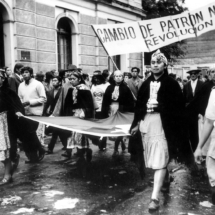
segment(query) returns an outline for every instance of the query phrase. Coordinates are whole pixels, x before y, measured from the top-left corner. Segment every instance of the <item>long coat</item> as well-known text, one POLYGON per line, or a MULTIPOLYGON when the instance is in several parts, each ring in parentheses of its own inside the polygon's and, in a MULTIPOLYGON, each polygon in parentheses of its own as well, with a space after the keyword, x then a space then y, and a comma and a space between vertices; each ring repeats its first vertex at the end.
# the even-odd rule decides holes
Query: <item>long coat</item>
MULTIPOLYGON (((168 147, 170 158, 175 158, 181 161, 189 162, 192 155, 190 145, 188 140, 188 136, 187 129, 185 121, 186 117, 185 112, 185 103, 182 92, 178 83, 174 79, 170 78, 166 72, 156 81, 161 81, 161 85, 158 91, 158 95, 157 100, 159 104, 157 111, 160 112, 162 124, 168 144, 168 147)), ((138 93, 137 101, 136 103, 134 119, 131 128, 135 127, 141 120, 143 120, 147 112, 147 107, 146 105, 148 101, 150 94, 150 85, 151 81, 155 81, 153 74, 143 83, 138 93)))
POLYGON ((54 89, 52 89, 46 93, 47 95, 47 101, 44 106, 43 115, 48 116, 50 116, 52 114, 57 103, 62 90, 62 87, 60 87, 57 92, 55 96, 54 95, 54 89))
POLYGON ((196 89, 195 87, 194 96, 193 94, 191 85, 191 81, 190 81, 184 85, 183 92, 186 104, 189 104, 194 99, 201 89, 203 85, 203 82, 199 80, 197 80, 196 89))
POLYGON ((115 101, 112 98, 112 94, 114 91, 116 85, 114 84, 109 85, 106 90, 103 98, 102 107, 102 112, 103 118, 107 118, 108 116, 109 111, 111 103, 113 102, 118 102, 119 104, 119 111, 122 112, 133 112, 134 110, 134 99, 130 89, 129 88, 123 81, 119 86, 119 96, 117 100, 115 101))
POLYGON ((77 90, 76 103, 74 100, 73 92, 74 88, 70 88, 68 91, 67 95, 66 95, 64 108, 63 115, 66 116, 73 116, 74 112, 72 111, 76 109, 81 109, 84 111, 85 117, 86 118, 91 118, 93 117, 94 107, 92 95, 90 90, 86 89, 87 88, 77 90))

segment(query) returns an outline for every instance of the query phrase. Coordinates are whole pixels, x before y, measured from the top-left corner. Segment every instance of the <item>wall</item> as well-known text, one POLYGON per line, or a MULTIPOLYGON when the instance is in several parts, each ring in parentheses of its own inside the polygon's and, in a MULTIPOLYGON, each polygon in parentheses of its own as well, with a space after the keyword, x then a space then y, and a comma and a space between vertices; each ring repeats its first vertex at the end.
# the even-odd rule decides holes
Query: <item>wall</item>
MULTIPOLYGON (((25 65, 32 66, 35 72, 41 71, 46 72, 52 69, 57 69, 58 60, 57 51, 57 23, 61 17, 68 17, 71 21, 71 25, 73 29, 72 38, 72 63, 80 67, 86 72, 91 73, 97 69, 102 70, 108 68, 108 58, 107 54, 100 43, 90 25, 97 24, 107 24, 109 19, 119 22, 128 22, 137 21, 142 19, 146 16, 141 9, 141 0, 128 0, 114 1, 110 4, 104 1, 86 0, 32 0, 8 0, 8 6, 15 18, 8 25, 10 37, 7 37, 7 44, 11 46, 5 54, 8 60, 7 65, 13 65, 18 62, 21 62, 25 65), (26 51, 30 52, 30 61, 24 60, 21 57, 21 51, 26 51)), ((121 55, 121 67, 123 71, 130 71, 131 67, 136 66, 142 68, 143 64, 142 53, 137 53, 133 54, 121 55)))
POLYGON ((17 62, 21 61, 23 63, 32 67, 35 72, 40 71, 44 72, 56 68, 56 51, 55 46, 56 42, 55 33, 55 8, 44 4, 39 3, 34 0, 16 0, 14 10, 15 17, 16 39, 16 48, 17 62), (22 61, 21 58, 21 51, 30 51, 30 62, 22 61))

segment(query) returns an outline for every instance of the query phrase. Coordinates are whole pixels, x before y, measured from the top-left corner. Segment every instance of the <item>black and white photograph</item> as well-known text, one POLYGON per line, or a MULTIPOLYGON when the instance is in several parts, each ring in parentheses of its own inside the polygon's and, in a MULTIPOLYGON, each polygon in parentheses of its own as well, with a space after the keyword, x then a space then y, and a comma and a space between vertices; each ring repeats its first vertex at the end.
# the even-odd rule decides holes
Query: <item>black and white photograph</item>
POLYGON ((184 215, 215 215, 215 33, 215 0, 0 0, 0 165, 0 215, 184 215))

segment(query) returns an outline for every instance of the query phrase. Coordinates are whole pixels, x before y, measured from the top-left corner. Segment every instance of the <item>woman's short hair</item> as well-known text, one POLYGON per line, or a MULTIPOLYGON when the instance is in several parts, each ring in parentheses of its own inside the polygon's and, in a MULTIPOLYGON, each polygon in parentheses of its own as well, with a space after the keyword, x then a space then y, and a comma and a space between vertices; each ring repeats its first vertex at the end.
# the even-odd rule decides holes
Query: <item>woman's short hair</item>
POLYGON ((209 76, 211 72, 215 72, 215 67, 211 68, 210 67, 207 71, 207 73, 209 76))
POLYGON ((121 70, 118 70, 114 71, 113 75, 114 77, 116 72, 120 72, 122 75, 123 76, 124 76, 124 72, 121 71, 121 70))
POLYGON ((45 77, 45 81, 46 83, 50 83, 50 82, 54 76, 52 72, 50 71, 51 72, 46 72, 45 77))
POLYGON ((80 79, 80 84, 85 84, 85 82, 83 78, 81 73, 76 69, 72 72, 71 76, 75 76, 76 78, 80 79))
POLYGON ((140 69, 137 67, 132 67, 131 70, 132 73, 134 71, 132 70, 137 70, 138 75, 140 73, 140 69))
POLYGON ((58 79, 58 82, 62 82, 62 78, 59 76, 53 76, 52 79, 56 79, 54 78, 58 79))

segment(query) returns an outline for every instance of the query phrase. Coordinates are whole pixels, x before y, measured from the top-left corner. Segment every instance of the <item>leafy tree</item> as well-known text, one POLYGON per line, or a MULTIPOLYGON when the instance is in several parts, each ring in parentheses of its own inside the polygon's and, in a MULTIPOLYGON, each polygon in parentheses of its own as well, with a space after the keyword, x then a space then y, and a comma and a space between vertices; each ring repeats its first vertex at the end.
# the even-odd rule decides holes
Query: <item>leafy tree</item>
MULTIPOLYGON (((150 19, 162 17, 172 15, 176 15, 181 13, 187 10, 187 8, 182 6, 185 2, 185 0, 142 0, 142 6, 143 8, 146 12, 146 19, 150 19)), ((161 52, 163 52, 168 59, 168 60, 172 62, 176 62, 178 57, 179 58, 184 57, 186 53, 186 50, 184 46, 185 42, 186 41, 182 41, 180 42, 174 43, 167 46, 161 48, 161 52)), ((150 65, 150 61, 152 52, 150 53, 145 53, 145 65, 150 65)))

